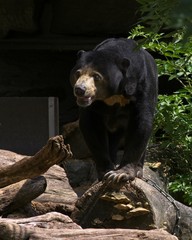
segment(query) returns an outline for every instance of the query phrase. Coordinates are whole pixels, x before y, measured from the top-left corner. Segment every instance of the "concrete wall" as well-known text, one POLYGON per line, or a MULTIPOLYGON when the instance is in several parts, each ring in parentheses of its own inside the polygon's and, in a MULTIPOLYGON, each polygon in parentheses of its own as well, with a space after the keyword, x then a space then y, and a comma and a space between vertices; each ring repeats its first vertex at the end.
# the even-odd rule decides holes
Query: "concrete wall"
POLYGON ((60 107, 60 125, 76 119, 78 112, 73 96, 69 80, 70 71, 75 63, 76 53, 79 49, 89 50, 105 38, 127 36, 129 31, 138 18, 136 12, 138 8, 137 2, 132 0, 95 0, 93 1, 83 0, 0 0, 0 97, 15 96, 52 96, 59 97, 60 107))

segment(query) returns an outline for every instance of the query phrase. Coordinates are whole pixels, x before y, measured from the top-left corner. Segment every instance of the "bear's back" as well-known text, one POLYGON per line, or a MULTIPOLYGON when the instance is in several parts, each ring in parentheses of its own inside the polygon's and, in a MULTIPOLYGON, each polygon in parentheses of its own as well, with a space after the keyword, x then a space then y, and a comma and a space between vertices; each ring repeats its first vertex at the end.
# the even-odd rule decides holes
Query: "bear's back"
POLYGON ((134 51, 136 53, 140 52, 140 49, 136 42, 134 40, 123 38, 111 38, 104 41, 98 45, 92 50, 95 51, 107 51, 107 50, 115 53, 119 53, 118 52, 123 55, 129 54, 134 51))

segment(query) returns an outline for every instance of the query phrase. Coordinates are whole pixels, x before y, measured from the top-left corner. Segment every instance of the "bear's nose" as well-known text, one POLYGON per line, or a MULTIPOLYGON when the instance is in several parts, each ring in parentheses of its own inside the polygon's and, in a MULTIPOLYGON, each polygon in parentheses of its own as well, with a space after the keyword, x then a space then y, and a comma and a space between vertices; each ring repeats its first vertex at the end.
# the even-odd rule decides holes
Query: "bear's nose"
POLYGON ((84 96, 86 90, 84 86, 77 86, 79 87, 75 87, 75 88, 74 91, 75 89, 75 94, 78 96, 84 96))

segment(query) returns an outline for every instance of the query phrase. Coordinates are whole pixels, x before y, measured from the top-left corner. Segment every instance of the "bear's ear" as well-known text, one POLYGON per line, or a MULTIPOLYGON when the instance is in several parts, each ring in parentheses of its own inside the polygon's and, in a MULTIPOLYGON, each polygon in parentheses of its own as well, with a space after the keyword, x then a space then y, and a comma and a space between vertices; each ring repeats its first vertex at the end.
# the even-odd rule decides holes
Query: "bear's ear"
POLYGON ((85 52, 84 50, 79 50, 77 53, 78 60, 85 52))

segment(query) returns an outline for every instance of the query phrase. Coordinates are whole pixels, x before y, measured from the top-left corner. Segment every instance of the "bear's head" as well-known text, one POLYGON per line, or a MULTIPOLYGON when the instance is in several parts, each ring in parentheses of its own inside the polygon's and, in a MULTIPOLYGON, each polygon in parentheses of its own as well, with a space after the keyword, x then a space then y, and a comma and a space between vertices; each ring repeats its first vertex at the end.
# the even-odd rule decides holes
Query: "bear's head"
POLYGON ((103 101, 109 105, 115 101, 122 101, 122 84, 125 80, 126 76, 126 70, 129 66, 129 60, 127 59, 119 60, 117 56, 106 51, 92 51, 86 52, 81 50, 78 54, 78 58, 77 62, 75 66, 71 72, 70 80, 73 87, 74 93, 77 99, 77 104, 82 107, 86 107, 92 104, 93 101, 99 100, 103 101), (116 96, 121 96, 120 99, 116 96), (115 95, 115 98, 111 97, 115 95))

